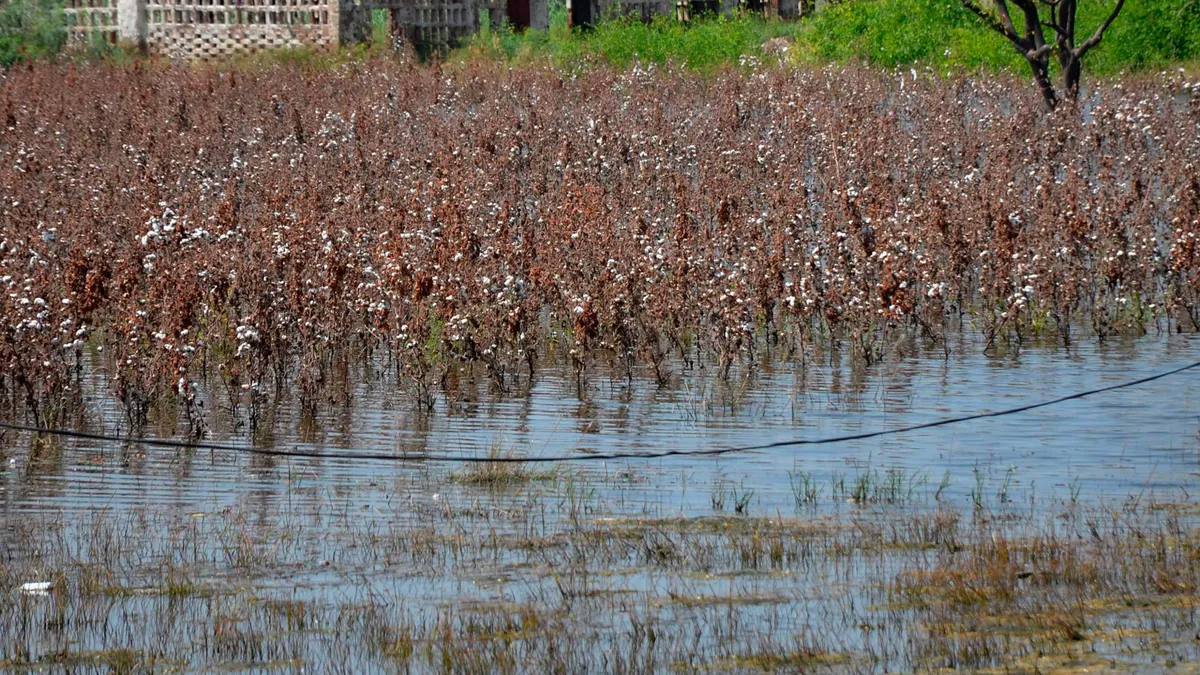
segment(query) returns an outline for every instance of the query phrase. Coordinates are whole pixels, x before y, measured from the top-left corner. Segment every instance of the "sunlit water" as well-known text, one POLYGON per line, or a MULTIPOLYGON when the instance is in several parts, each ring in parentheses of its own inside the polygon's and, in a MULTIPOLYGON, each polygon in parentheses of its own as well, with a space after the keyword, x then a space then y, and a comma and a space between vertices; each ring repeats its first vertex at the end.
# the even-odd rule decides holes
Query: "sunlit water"
MULTIPOLYGON (((976 349, 948 358, 934 350, 869 368, 827 355, 819 362, 762 368, 720 384, 712 372, 677 370, 673 385, 592 374, 581 389, 570 369, 541 371, 528 395, 494 395, 481 384, 469 404, 443 405, 427 417, 415 415, 403 391, 377 385, 358 385, 348 406, 320 412, 316 430, 301 428, 298 411, 284 402, 257 435, 281 449, 358 450, 382 453, 429 453, 481 457, 497 448, 518 456, 586 457, 588 453, 686 451, 827 437, 913 425, 955 416, 1006 409, 1152 375, 1197 358, 1196 340, 1185 335, 1062 348, 1026 348, 1017 355, 991 357, 976 349)), ((667 513, 690 515, 711 513, 711 486, 715 481, 752 494, 752 511, 771 513, 795 508, 794 478, 802 474, 826 488, 839 478, 849 481, 865 472, 898 472, 909 482, 937 487, 948 480, 943 495, 964 499, 982 476, 1008 486, 1009 498, 1073 490, 1083 499, 1117 498, 1139 491, 1167 492, 1192 485, 1200 470, 1200 371, 1189 371, 1162 380, 1023 413, 861 441, 787 447, 715 457, 586 461, 571 465, 587 474, 609 475, 624 472, 636 477, 620 495, 630 505, 646 502, 667 513)), ((415 460, 389 462, 261 458, 207 450, 188 452, 67 440, 53 462, 30 461, 28 437, 10 433, 4 438, 10 465, 0 476, 0 491, 5 517, 44 510, 142 506, 191 512, 239 505, 264 511, 344 490, 342 508, 378 506, 381 490, 391 498, 430 499, 439 489, 438 475, 456 468, 453 464, 415 460)), ((111 401, 92 430, 120 431, 122 418, 111 401)), ((246 434, 232 434, 213 423, 214 438, 247 442, 246 434)))
MULTIPOLYGON (((223 451, 181 451, 73 440, 36 450, 27 434, 6 434, 0 488, 5 557, 12 563, 29 554, 16 534, 40 523, 63 527, 68 545, 100 513, 118 520, 148 513, 172 525, 161 533, 165 542, 191 521, 212 528, 237 514, 265 539, 287 530, 290 540, 266 555, 287 565, 257 570, 252 581, 260 594, 339 604, 382 593, 418 613, 456 604, 523 600, 554 588, 548 573, 508 554, 397 565, 395 554, 364 551, 374 535, 411 527, 449 528, 438 513, 479 513, 487 528, 519 535, 528 524, 566 518, 572 499, 587 501, 584 518, 708 516, 742 509, 752 515, 821 517, 850 509, 885 516, 939 502, 967 511, 976 500, 999 507, 1069 499, 1086 504, 1117 503, 1134 495, 1166 498, 1194 493, 1199 481, 1200 370, 1020 414, 861 441, 797 446, 715 457, 586 461, 570 464, 571 481, 536 482, 515 491, 492 491, 453 480, 463 466, 411 459, 393 462, 267 458, 223 451), (892 483, 896 498, 855 503, 849 492, 867 474, 876 497, 892 483), (815 504, 800 504, 805 481, 816 487, 815 504)), ((266 415, 254 441, 280 448, 485 456, 495 448, 514 455, 586 457, 595 452, 699 450, 872 431, 1015 407, 1152 375, 1197 359, 1196 339, 1176 335, 1058 347, 1030 347, 993 357, 968 340, 946 357, 941 349, 925 349, 869 367, 826 352, 802 365, 761 365, 721 383, 711 369, 686 370, 676 363, 670 386, 595 370, 579 382, 570 369, 542 369, 528 393, 490 393, 486 381, 472 384, 456 404, 440 400, 434 414, 417 415, 407 393, 385 379, 354 385, 349 406, 328 406, 309 424, 287 400, 266 415)), ((712 578, 699 584, 650 572, 629 572, 600 584, 613 593, 788 594, 791 608, 808 607, 809 590, 794 579, 712 578)), ((87 417, 89 431, 121 432, 123 417, 96 376, 87 417)), ((232 444, 252 441, 244 429, 230 429, 227 413, 209 400, 211 437, 232 444)), ((776 625, 779 604, 744 609, 748 625, 761 613, 765 634, 788 635, 795 625, 776 625)), ((204 581, 219 585, 242 584, 245 568, 211 562, 204 581)), ((130 600, 105 609, 125 632, 119 642, 137 643, 141 633, 124 613, 130 600)), ((95 649, 108 646, 114 638, 81 628, 80 645, 95 649)), ((205 541, 204 560, 222 561, 230 542, 205 541)), ((141 616, 147 635, 163 632, 153 625, 162 608, 141 616)), ((207 656, 184 657, 200 672, 213 664, 207 656)), ((323 631, 311 631, 307 649, 319 654, 323 631)), ((593 617, 597 631, 620 622, 615 617, 593 617)))

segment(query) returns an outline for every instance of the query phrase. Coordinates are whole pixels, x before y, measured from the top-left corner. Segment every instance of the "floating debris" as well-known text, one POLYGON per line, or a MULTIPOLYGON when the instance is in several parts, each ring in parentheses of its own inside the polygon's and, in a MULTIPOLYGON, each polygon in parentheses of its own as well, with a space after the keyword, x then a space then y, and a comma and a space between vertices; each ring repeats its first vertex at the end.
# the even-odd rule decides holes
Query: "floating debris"
POLYGON ((20 589, 22 594, 33 596, 48 596, 52 587, 52 582, 28 582, 23 584, 20 589))

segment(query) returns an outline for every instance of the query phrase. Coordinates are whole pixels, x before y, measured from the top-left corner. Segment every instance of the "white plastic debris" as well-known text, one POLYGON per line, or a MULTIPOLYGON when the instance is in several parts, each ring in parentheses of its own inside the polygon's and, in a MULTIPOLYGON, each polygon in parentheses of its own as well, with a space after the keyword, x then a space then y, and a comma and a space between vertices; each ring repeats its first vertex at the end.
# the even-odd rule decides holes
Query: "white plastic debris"
POLYGON ((23 594, 37 596, 44 596, 49 595, 49 592, 52 586, 52 582, 27 582, 22 585, 20 590, 23 594))

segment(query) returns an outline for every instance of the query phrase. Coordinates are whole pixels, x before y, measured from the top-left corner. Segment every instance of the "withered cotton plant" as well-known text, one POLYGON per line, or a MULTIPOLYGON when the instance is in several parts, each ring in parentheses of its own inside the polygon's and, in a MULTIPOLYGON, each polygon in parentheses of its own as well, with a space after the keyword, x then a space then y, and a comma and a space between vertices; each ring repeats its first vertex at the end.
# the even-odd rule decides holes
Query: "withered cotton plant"
POLYGON ((1033 337, 1064 341, 1158 328, 1193 330, 1199 321, 1197 232, 1200 215, 1200 91, 1166 78, 1126 78, 1097 83, 1079 110, 1046 116, 1028 91, 1003 79, 952 79, 851 68, 740 71, 701 76, 654 67, 566 75, 546 67, 504 68, 478 63, 445 70, 382 59, 316 72, 294 67, 228 72, 212 69, 33 66, 4 74, 0 92, 9 122, 0 132, 0 362, 0 387, 11 405, 50 425, 73 404, 86 361, 98 364, 136 425, 158 404, 195 405, 197 391, 252 411, 288 391, 309 412, 343 396, 351 363, 385 363, 425 411, 462 390, 456 371, 478 368, 503 392, 550 360, 574 364, 581 376, 598 360, 668 381, 673 363, 713 362, 724 373, 769 351, 773 358, 801 358, 812 340, 839 341, 864 358, 879 359, 898 335, 940 340, 966 316, 994 343, 1033 337))

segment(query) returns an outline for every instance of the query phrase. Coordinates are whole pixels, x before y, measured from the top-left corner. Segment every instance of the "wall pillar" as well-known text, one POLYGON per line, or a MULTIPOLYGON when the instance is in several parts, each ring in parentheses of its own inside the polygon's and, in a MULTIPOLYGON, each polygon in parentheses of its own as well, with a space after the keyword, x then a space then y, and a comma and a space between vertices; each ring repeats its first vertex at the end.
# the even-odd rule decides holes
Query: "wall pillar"
POLYGON ((118 39, 122 42, 144 47, 146 42, 147 29, 146 8, 146 0, 117 0, 118 39))
POLYGON ((530 28, 538 30, 548 30, 549 26, 549 5, 548 0, 529 0, 530 4, 529 8, 530 14, 530 28))
POLYGON ((328 19, 326 27, 328 43, 329 48, 337 48, 341 41, 341 0, 326 0, 326 5, 328 9, 328 19))

